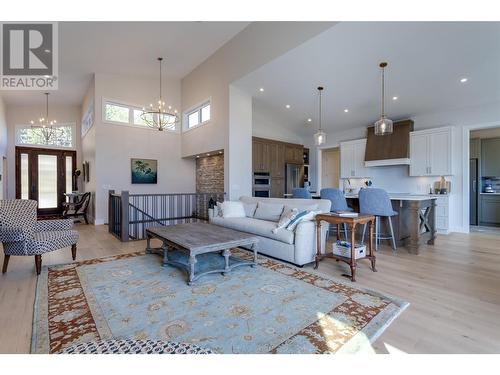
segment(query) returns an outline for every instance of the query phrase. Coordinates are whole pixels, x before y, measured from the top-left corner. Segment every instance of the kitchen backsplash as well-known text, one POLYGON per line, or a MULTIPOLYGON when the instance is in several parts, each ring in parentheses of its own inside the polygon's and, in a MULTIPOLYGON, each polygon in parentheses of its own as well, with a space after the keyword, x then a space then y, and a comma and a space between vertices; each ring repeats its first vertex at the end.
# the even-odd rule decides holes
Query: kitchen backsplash
MULTIPOLYGON (((369 180, 372 181, 372 187, 382 188, 391 193, 403 193, 424 194, 428 194, 430 188, 434 182, 439 180, 439 177, 408 177, 408 167, 402 166, 391 166, 387 167, 383 167, 371 168, 371 179, 358 178, 354 179, 349 179, 350 185, 347 179, 342 180, 344 185, 343 187, 345 192, 350 187, 354 189, 356 193, 361 187, 366 187, 365 181, 369 180)), ((447 182, 453 178, 446 177, 447 182)))

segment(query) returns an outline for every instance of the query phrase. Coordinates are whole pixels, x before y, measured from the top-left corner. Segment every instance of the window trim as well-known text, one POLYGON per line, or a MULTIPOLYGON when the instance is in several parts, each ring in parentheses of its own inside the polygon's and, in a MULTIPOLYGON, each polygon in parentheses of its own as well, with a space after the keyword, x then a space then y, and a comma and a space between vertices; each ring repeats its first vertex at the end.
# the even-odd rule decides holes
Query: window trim
MULTIPOLYGON (((157 131, 158 130, 146 125, 142 125, 134 123, 134 110, 138 110, 142 112, 143 107, 136 104, 128 103, 123 101, 106 98, 102 96, 102 110, 101 117, 103 123, 121 126, 157 131), (129 122, 122 122, 107 120, 106 117, 106 105, 109 104, 127 108, 129 111, 129 122)), ((175 129, 166 128, 163 130, 173 133, 180 133, 180 126, 176 124, 175 129)))
POLYGON ((31 128, 31 124, 19 124, 15 125, 15 146, 18 147, 41 148, 47 149, 70 150, 74 151, 77 149, 76 130, 76 122, 65 122, 63 123, 58 123, 55 127, 71 127, 72 135, 72 145, 69 147, 54 145, 39 144, 23 143, 20 142, 20 129, 31 128))
POLYGON ((211 123, 213 116, 213 111, 212 100, 210 96, 209 98, 201 102, 196 105, 190 107, 190 108, 183 112, 182 121, 182 131, 185 132, 190 131, 211 123), (200 122, 196 125, 189 127, 188 117, 195 112, 199 113, 198 117, 200 122), (203 122, 201 120, 201 115, 202 117, 201 111, 205 106, 210 105, 210 119, 203 122))

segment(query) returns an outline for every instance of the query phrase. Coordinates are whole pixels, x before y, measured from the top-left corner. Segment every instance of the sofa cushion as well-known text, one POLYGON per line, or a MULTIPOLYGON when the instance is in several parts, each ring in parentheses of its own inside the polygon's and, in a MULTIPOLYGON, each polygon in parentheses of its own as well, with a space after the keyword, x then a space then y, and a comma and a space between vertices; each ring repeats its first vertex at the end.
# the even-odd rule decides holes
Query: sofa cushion
POLYGON ((254 215, 254 218, 263 220, 270 221, 278 222, 280 218, 284 208, 283 204, 270 203, 262 202, 258 202, 257 208, 254 215))
POLYGON ((222 215, 225 218, 231 218, 246 217, 246 215, 243 202, 238 201, 225 201, 221 203, 222 215))
POLYGON ((252 218, 254 215, 257 207, 257 203, 243 203, 246 216, 252 218))
POLYGON ((252 218, 228 218, 214 217, 211 222, 213 224, 218 225, 240 231, 253 234, 290 244, 294 244, 294 232, 284 229, 278 229, 275 234, 272 230, 276 228, 276 222, 263 220, 252 218))
POLYGON ((304 211, 314 211, 318 210, 318 204, 313 204, 315 203, 308 204, 298 203, 296 204, 286 204, 285 206, 285 210, 290 210, 294 208, 296 208, 299 212, 304 211))

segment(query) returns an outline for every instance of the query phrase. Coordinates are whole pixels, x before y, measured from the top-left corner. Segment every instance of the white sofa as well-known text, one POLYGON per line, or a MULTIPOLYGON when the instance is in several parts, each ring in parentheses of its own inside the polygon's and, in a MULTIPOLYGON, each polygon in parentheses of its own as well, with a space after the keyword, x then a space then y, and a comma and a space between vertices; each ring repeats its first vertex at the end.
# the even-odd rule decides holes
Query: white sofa
MULTIPOLYGON (((277 227, 277 222, 255 218, 250 212, 247 217, 229 218, 224 218, 219 215, 217 206, 213 209, 209 210, 209 217, 210 223, 221 226, 257 235, 259 237, 258 252, 273 257, 301 266, 314 261, 316 252, 316 236, 315 221, 303 221, 298 224, 294 231, 284 229, 280 229, 274 234, 272 230, 277 227)), ((247 210, 260 202, 278 204, 292 208, 307 209, 316 206, 315 211, 326 212, 330 212, 331 202, 327 200, 265 198, 251 197, 241 197, 240 201, 244 203, 247 210)), ((324 250, 328 227, 325 223, 321 230, 322 249, 324 250)))

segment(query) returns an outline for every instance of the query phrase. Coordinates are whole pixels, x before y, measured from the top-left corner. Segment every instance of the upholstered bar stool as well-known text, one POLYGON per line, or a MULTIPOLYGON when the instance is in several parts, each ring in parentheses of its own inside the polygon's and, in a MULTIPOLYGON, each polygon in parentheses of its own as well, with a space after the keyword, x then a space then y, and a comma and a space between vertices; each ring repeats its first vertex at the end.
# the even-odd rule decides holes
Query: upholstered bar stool
MULTIPOLYGON (((340 211, 353 211, 353 209, 349 207, 342 191, 338 189, 334 188, 325 188, 320 190, 320 195, 321 199, 327 199, 331 201, 331 207, 330 212, 340 211)), ((348 241, 348 233, 347 226, 344 222, 343 227, 346 241, 348 241)))
POLYGON ((308 199, 312 199, 311 194, 307 188, 294 188, 292 191, 292 198, 308 199))
MULTIPOLYGON (((391 239, 392 243, 392 247, 395 252, 396 248, 396 245, 391 217, 398 215, 392 208, 391 200, 388 194, 385 190, 377 188, 366 188, 360 190, 359 195, 360 214, 367 214, 376 216, 375 226, 376 238, 376 250, 378 250, 378 246, 381 240, 391 239), (381 218, 387 218, 389 223, 390 231, 390 236, 380 236, 380 222, 381 218)), ((363 228, 363 235, 362 240, 364 243, 364 239, 366 230, 366 223, 363 228)))

